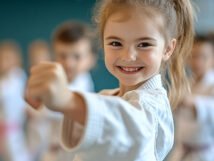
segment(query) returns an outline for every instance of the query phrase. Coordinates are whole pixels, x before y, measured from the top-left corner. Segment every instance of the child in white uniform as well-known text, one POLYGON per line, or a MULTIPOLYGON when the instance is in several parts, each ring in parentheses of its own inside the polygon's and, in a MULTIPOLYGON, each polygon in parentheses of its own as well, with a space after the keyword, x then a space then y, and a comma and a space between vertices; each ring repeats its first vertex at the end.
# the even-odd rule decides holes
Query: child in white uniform
POLYGON ((169 159, 171 161, 214 161, 214 98, 214 79, 207 79, 207 75, 212 67, 213 62, 214 58, 214 49, 210 40, 207 37, 201 36, 196 37, 192 52, 192 56, 190 61, 190 65, 193 77, 191 83, 192 95, 185 95, 184 99, 176 110, 175 114, 176 128, 176 143, 171 155, 169 159))
POLYGON ((98 9, 98 17, 96 17, 105 54, 105 63, 107 68, 119 81, 120 85, 119 89, 104 92, 105 95, 80 92, 70 92, 67 88, 66 78, 62 68, 59 64, 45 63, 32 69, 28 85, 28 90, 27 101, 37 109, 42 102, 52 110, 58 111, 64 114, 64 119, 62 133, 62 142, 65 148, 75 157, 70 160, 87 161, 162 161, 168 153, 172 147, 174 134, 172 114, 166 91, 163 87, 160 72, 167 70, 161 67, 169 67, 172 89, 176 89, 177 95, 173 95, 173 91, 171 91, 171 104, 174 106, 181 95, 185 92, 184 88, 186 77, 184 71, 184 58, 188 55, 192 43, 193 35, 193 25, 191 3, 187 0, 176 0, 172 1, 164 0, 102 0, 98 9))
POLYGON ((0 148, 0 157, 3 158, 3 161, 29 161, 30 159, 26 144, 24 129, 24 124, 26 117, 25 118, 26 106, 23 96, 24 96, 24 89, 26 80, 26 76, 24 72, 21 68, 21 59, 20 50, 17 44, 13 42, 8 41, 0 43, 0 143, 1 141, 0 148))

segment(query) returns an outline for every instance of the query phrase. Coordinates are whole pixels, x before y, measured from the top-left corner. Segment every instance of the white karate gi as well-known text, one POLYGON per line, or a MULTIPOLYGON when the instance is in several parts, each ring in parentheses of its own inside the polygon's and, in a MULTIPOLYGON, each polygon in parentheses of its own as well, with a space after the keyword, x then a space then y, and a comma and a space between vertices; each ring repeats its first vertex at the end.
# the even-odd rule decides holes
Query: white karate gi
POLYGON ((20 69, 16 69, 12 71, 9 74, 3 78, 0 79, 0 97, 1 101, 0 112, 0 122, 1 126, 5 126, 5 135, 0 138, 1 142, 0 146, 4 154, 2 154, 5 161, 28 161, 30 160, 26 145, 23 125, 25 120, 25 103, 23 98, 24 94, 24 89, 26 77, 22 70, 20 69))
POLYGON ((209 84, 213 84, 214 82, 214 70, 209 70, 211 71, 207 72, 206 76, 205 74, 204 82, 208 83, 209 84))
POLYGON ((94 84, 91 76, 90 73, 81 73, 83 74, 79 74, 69 85, 69 89, 73 91, 91 92, 94 92, 94 84))
POLYGON ((162 85, 160 75, 156 75, 136 90, 125 93, 122 97, 113 96, 117 90, 104 92, 109 96, 85 93, 80 93, 83 97, 85 101, 87 109, 87 118, 85 127, 81 127, 77 122, 73 122, 71 118, 64 118, 62 129, 62 140, 63 146, 72 153, 74 158, 69 160, 82 161, 162 161, 166 156, 172 147, 174 138, 174 131, 173 120, 169 103, 166 92, 162 85))

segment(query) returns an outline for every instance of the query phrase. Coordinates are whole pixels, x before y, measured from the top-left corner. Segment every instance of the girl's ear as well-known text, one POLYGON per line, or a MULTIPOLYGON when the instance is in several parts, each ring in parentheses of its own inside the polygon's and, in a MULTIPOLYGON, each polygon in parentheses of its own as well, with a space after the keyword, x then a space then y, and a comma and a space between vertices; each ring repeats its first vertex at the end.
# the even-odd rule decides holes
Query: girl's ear
POLYGON ((166 47, 163 57, 163 61, 167 61, 171 56, 174 51, 174 48, 175 50, 177 40, 176 39, 172 39, 168 44, 166 47))

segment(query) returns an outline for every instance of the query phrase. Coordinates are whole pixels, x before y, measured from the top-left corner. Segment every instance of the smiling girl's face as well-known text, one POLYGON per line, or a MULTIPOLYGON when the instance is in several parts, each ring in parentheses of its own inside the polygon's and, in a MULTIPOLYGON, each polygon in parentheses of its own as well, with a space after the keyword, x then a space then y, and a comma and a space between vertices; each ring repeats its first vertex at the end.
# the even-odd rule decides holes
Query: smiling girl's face
POLYGON ((129 10, 126 14, 122 14, 118 12, 111 15, 108 19, 105 26, 103 36, 104 47, 105 57, 105 63, 108 70, 118 79, 120 83, 120 87, 134 89, 143 84, 147 80, 156 74, 158 74, 160 69, 161 63, 163 60, 165 61, 169 58, 172 53, 175 43, 173 39, 171 42, 169 47, 166 47, 165 40, 163 34, 160 29, 160 25, 163 25, 164 23, 161 17, 157 18, 151 18, 146 14, 142 14, 142 11, 136 10, 129 10))

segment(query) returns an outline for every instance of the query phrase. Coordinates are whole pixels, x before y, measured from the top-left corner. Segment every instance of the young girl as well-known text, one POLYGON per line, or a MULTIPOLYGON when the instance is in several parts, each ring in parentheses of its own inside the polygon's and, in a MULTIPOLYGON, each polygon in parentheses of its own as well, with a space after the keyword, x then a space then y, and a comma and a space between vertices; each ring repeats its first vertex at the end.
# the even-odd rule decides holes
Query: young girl
POLYGON ((62 143, 74 156, 74 160, 91 161, 117 161, 121 160, 126 161, 162 161, 173 146, 173 122, 170 105, 166 92, 161 82, 161 78, 160 71, 165 71, 167 66, 169 71, 171 88, 170 96, 171 100, 171 105, 175 105, 185 88, 186 77, 184 71, 184 59, 189 53, 192 45, 193 33, 192 10, 189 0, 103 0, 100 4, 98 10, 97 21, 105 54, 105 63, 108 70, 119 80, 120 86, 118 89, 105 91, 100 94, 95 94, 76 92, 68 92, 66 78, 61 66, 55 63, 44 63, 36 67, 32 68, 27 91, 27 101, 36 108, 42 103, 52 110, 60 112, 64 114, 64 119, 62 129, 62 143), (172 95, 176 91, 176 95, 172 95))

